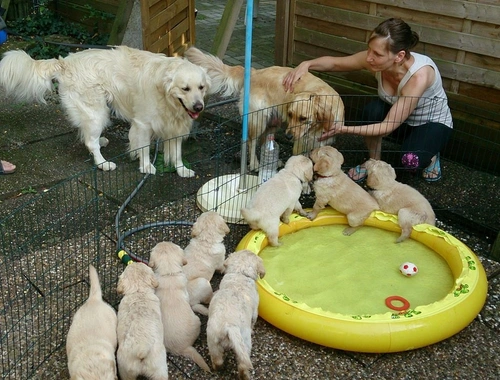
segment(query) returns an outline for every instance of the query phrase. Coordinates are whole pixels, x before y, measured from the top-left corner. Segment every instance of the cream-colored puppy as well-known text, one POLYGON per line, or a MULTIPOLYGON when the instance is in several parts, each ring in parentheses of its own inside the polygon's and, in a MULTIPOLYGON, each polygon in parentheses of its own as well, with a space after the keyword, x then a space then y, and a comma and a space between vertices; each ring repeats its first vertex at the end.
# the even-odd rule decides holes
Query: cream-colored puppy
POLYGON ((151 268, 142 263, 133 263, 127 266, 119 278, 117 288, 118 294, 123 295, 118 311, 118 324, 117 328, 118 342, 117 359, 119 375, 121 380, 134 380, 140 375, 154 379, 168 380, 168 371, 166 351, 163 341, 163 328, 161 316, 160 302, 154 291, 158 286, 158 282, 151 268))
POLYGON ((118 378, 116 368, 115 353, 117 345, 116 329, 117 325, 117 316, 115 311, 110 305, 103 301, 97 270, 90 264, 89 268, 90 290, 88 299, 75 314, 67 336, 66 347, 70 379, 91 379, 114 380, 118 378))
POLYGON ((199 216, 193 226, 191 233, 192 237, 184 252, 187 263, 183 268, 188 281, 187 289, 189 294, 190 303, 194 311, 198 312, 204 315, 208 315, 208 308, 202 304, 208 304, 212 297, 213 291, 210 282, 216 270, 222 273, 226 250, 223 239, 230 231, 229 227, 221 216, 216 211, 207 211, 199 216))
POLYGON ((373 211, 380 208, 374 198, 367 192, 348 177, 342 170, 341 166, 344 161, 343 155, 336 149, 330 146, 314 149, 310 156, 314 163, 314 167, 317 177, 313 184, 316 197, 312 212, 308 213, 308 218, 313 220, 322 209, 327 205, 342 213, 346 214, 349 226, 343 232, 344 235, 350 235, 356 231, 370 215, 373 211))
POLYGON ((238 365, 239 379, 249 379, 252 366, 250 357, 252 344, 251 338, 252 330, 258 316, 259 296, 256 287, 255 281, 265 276, 265 269, 261 258, 249 250, 243 250, 232 253, 225 261, 224 275, 218 290, 214 294, 213 298, 209 306, 209 317, 207 325, 207 341, 213 368, 217 370, 221 368, 224 362, 224 351, 233 349, 238 365))
POLYGON ((241 213, 243 217, 252 229, 256 230, 260 229, 264 231, 268 238, 270 246, 277 246, 281 244, 278 241, 280 219, 283 223, 288 224, 291 213, 295 210, 302 216, 307 216, 306 212, 302 208, 299 199, 305 184, 312 180, 313 174, 313 165, 310 159, 304 156, 291 156, 286 163, 284 168, 273 177, 266 182, 262 184, 254 195, 247 208, 242 208, 241 213))
POLYGON ((193 346, 200 333, 201 322, 192 309, 189 302, 189 296, 187 290, 187 279, 182 267, 186 262, 184 255, 184 251, 177 245, 171 242, 160 242, 152 249, 149 262, 149 266, 153 269, 159 284, 155 291, 160 301, 163 327, 164 330, 163 341, 168 353, 184 356, 192 360, 199 366, 206 371, 210 372, 210 369, 202 357, 193 346))
POLYGON ((435 225, 435 214, 429 202, 420 192, 408 185, 396 181, 396 174, 391 165, 383 161, 370 159, 366 164, 366 167, 368 175, 366 184, 372 189, 370 193, 377 201, 381 210, 387 213, 398 215, 398 223, 401 228, 401 234, 396 242, 402 242, 410 236, 414 225, 425 223, 435 225))

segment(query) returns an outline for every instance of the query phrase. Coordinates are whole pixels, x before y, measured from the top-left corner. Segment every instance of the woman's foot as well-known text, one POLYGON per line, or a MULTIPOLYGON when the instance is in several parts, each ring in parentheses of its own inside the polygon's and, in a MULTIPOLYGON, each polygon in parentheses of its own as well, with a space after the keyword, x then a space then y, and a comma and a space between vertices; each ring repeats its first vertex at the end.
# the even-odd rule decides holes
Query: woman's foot
POLYGON ((351 179, 357 183, 359 183, 366 179, 367 175, 367 170, 364 165, 364 163, 362 164, 357 166, 350 169, 347 174, 351 179))
POLYGON ((9 162, 8 161, 0 160, 0 175, 9 174, 11 174, 15 172, 16 168, 16 166, 9 162))
POLYGON ((422 177, 428 182, 435 182, 440 180, 442 176, 440 164, 440 155, 438 152, 431 160, 431 164, 426 168, 424 169, 422 173, 422 177))

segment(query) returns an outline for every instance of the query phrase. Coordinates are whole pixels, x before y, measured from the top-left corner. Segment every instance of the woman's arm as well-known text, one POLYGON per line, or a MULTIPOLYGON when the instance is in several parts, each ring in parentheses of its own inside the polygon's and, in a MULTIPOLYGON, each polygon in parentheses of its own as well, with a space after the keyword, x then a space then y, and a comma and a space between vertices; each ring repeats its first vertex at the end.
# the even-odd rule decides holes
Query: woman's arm
POLYGON ((286 91, 293 92, 293 85, 312 69, 312 71, 329 72, 353 71, 367 68, 366 57, 366 50, 349 56, 341 57, 324 56, 311 60, 301 62, 296 68, 287 74, 283 81, 284 86, 286 91))
POLYGON ((379 123, 357 126, 348 126, 335 124, 321 136, 320 141, 337 134, 351 134, 363 136, 386 136, 399 127, 411 115, 418 103, 419 99, 430 84, 431 84, 434 77, 434 70, 429 66, 425 66, 412 75, 412 76, 402 89, 399 99, 394 103, 383 121, 379 123))

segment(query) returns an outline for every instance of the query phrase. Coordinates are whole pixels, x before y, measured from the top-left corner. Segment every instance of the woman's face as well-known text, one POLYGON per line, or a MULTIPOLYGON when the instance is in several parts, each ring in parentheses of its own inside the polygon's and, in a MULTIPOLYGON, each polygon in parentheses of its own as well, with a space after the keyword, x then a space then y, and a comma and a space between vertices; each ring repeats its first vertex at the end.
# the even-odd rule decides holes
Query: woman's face
POLYGON ((387 39, 382 37, 375 37, 368 43, 368 47, 366 60, 373 72, 383 71, 393 66, 397 57, 398 56, 389 51, 387 39))

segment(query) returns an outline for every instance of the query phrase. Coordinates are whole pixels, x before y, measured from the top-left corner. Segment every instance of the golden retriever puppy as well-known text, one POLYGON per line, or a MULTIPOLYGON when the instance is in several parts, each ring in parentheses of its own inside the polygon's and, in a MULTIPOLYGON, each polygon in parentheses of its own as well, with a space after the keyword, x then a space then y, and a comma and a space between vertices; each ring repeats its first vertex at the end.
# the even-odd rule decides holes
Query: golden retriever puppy
POLYGON ((313 184, 316 199, 312 211, 307 215, 309 219, 313 220, 322 209, 327 205, 342 213, 346 214, 349 226, 343 232, 344 235, 350 235, 356 231, 370 215, 375 210, 379 209, 378 204, 372 196, 361 187, 351 180, 342 170, 342 165, 344 161, 343 155, 336 149, 330 146, 316 148, 310 155, 311 159, 314 163, 314 170, 317 176, 313 184))
POLYGON ((117 316, 115 311, 110 305, 103 301, 97 270, 90 264, 89 269, 90 290, 88 299, 78 310, 73 317, 72 323, 67 335, 66 346, 70 379, 91 379, 114 380, 118 379, 117 374, 115 356, 117 345, 117 336, 116 332, 117 322, 117 316))
POLYGON ((210 368, 193 346, 200 333, 201 322, 192 309, 189 302, 189 296, 187 290, 187 278, 183 271, 183 266, 186 262, 183 250, 177 245, 171 242, 160 242, 152 249, 149 262, 149 266, 153 269, 159 284, 155 292, 160 301, 163 327, 163 341, 167 351, 172 354, 184 356, 192 360, 204 370, 210 372, 210 368))
POLYGON ((256 192, 247 207, 241 209, 242 216, 252 229, 256 230, 261 229, 267 236, 270 246, 279 246, 278 237, 280 220, 287 225, 291 214, 294 210, 303 216, 307 216, 306 212, 302 209, 299 199, 305 184, 312 180, 313 176, 313 165, 310 159, 301 155, 290 157, 286 163, 284 168, 273 177, 261 185, 256 192))
POLYGON ((377 201, 381 210, 387 213, 398 215, 398 223, 401 228, 401 234, 396 243, 402 242, 410 236, 414 225, 425 223, 435 226, 435 214, 428 200, 420 193, 415 189, 408 185, 396 181, 396 174, 391 165, 383 161, 371 159, 367 161, 366 166, 368 176, 366 184, 372 189, 370 193, 377 201))
POLYGON ((230 230, 224 219, 215 211, 208 211, 201 214, 195 222, 192 228, 190 242, 183 252, 188 263, 182 267, 188 281, 187 289, 189 294, 190 303, 194 311, 204 315, 208 315, 208 308, 202 304, 208 304, 212 297, 213 291, 210 282, 215 271, 222 272, 226 251, 223 241, 225 236, 230 232, 230 230))
POLYGON ((256 287, 255 281, 265 276, 265 269, 261 258, 248 249, 231 253, 224 263, 224 275, 218 290, 214 294, 213 298, 209 306, 209 316, 207 326, 207 341, 213 367, 216 371, 221 368, 224 362, 224 351, 233 349, 238 365, 239 379, 249 379, 252 366, 250 357, 252 344, 251 338, 252 330, 258 316, 259 296, 256 287))
POLYGON ((161 316, 160 302, 154 291, 159 285, 153 270, 143 263, 133 263, 128 265, 119 277, 117 291, 123 297, 119 305, 117 333, 118 339, 117 361, 120 380, 134 380, 140 375, 153 379, 168 380, 168 371, 166 351, 163 341, 163 326, 161 316))
MULTIPOLYGON (((280 120, 288 121, 287 133, 294 137, 293 155, 298 155, 306 152, 315 147, 329 145, 334 142, 334 136, 318 143, 317 138, 333 124, 344 121, 344 105, 338 93, 324 81, 309 72, 295 84, 293 92, 286 92, 282 83, 284 78, 293 68, 273 66, 267 68, 251 70, 249 109, 249 114, 254 116, 248 118, 248 134, 250 145, 250 170, 258 170, 259 164, 256 152, 259 136, 265 131, 266 127, 278 112, 280 120)), ((222 60, 212 55, 204 53, 195 47, 191 47, 183 55, 192 62, 206 69, 212 81, 212 86, 209 90, 210 93, 222 92, 224 96, 239 96, 240 100, 239 107, 241 115, 243 111, 243 102, 244 66, 231 66, 224 64, 222 60)))
POLYGON ((182 159, 182 142, 190 133, 193 122, 204 109, 204 97, 211 81, 205 70, 180 57, 170 57, 124 46, 117 46, 111 49, 89 49, 70 54, 65 58, 34 60, 25 52, 19 50, 6 52, 0 63, 0 85, 10 94, 23 101, 37 100, 45 103, 44 96, 54 90, 53 80, 57 82, 61 104, 72 124, 79 130, 81 138, 93 158, 95 166, 106 171, 116 169, 116 164, 105 159, 99 149, 107 144, 107 138, 100 139, 101 134, 110 122, 110 116, 113 115, 131 123, 129 135, 131 158, 139 158, 139 168, 142 173, 155 174, 156 170, 150 159, 149 147, 152 137, 163 139, 164 163, 173 165, 180 177, 193 177, 196 173, 184 166, 182 159))

